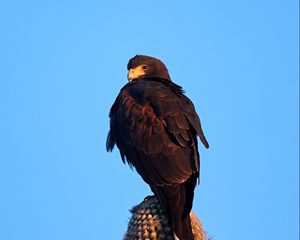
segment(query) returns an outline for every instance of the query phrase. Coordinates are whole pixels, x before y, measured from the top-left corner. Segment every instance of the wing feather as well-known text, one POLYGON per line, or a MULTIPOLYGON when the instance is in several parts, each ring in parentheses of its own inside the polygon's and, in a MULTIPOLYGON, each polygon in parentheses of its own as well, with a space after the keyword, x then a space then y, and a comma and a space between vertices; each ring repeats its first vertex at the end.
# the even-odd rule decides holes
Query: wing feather
POLYGON ((182 182, 189 178, 192 174, 199 172, 199 154, 197 150, 197 139, 196 135, 198 135, 205 146, 209 146, 202 131, 200 121, 192 103, 183 93, 181 87, 169 81, 160 81, 157 79, 141 80, 129 83, 122 88, 111 109, 110 114, 110 131, 107 138, 107 150, 111 151, 116 143, 117 144, 123 161, 126 159, 130 166, 134 166, 138 172, 147 183, 154 186, 168 185, 182 182))

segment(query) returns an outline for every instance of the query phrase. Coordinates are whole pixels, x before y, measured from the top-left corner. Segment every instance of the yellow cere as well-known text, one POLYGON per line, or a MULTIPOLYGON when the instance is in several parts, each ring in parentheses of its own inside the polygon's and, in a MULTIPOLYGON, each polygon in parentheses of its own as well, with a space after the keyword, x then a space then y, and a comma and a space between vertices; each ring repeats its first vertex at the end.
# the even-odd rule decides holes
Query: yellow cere
POLYGON ((138 78, 146 74, 145 73, 145 72, 143 68, 144 65, 140 65, 135 68, 129 70, 128 75, 128 80, 131 81, 133 79, 138 78))

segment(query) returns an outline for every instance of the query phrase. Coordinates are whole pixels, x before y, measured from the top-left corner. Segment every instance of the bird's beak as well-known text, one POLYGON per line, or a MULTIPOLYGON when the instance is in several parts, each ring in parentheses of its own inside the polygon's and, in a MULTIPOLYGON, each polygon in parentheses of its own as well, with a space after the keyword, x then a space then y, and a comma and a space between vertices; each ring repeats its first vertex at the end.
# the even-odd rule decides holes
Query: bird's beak
POLYGON ((135 78, 136 78, 136 75, 134 69, 130 69, 127 76, 128 80, 129 81, 130 81, 135 78))
POLYGON ((145 72, 142 67, 143 66, 139 66, 135 68, 129 70, 128 75, 127 74, 128 81, 133 81, 131 80, 136 79, 146 74, 145 73, 145 72))

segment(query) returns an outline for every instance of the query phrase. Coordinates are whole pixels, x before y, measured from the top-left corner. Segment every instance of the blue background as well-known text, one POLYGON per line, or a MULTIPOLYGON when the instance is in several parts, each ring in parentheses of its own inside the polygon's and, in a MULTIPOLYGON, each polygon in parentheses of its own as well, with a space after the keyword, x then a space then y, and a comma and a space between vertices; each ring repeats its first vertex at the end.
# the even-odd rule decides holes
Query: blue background
POLYGON ((169 69, 173 81, 183 86, 188 96, 192 99, 201 118, 204 130, 211 146, 209 150, 200 147, 202 159, 201 184, 196 190, 194 210, 201 220, 208 234, 217 240, 288 239, 298 239, 299 209, 299 101, 299 44, 299 6, 297 0, 191 1, 16 1, 0 2, 0 103, 1 107, 0 132, 0 240, 72 240, 121 239, 125 231, 129 217, 128 209, 141 201, 150 191, 137 174, 122 164, 118 152, 108 153, 104 150, 108 128, 108 111, 120 89, 126 82, 126 66, 128 59, 137 53, 151 55, 163 60, 169 69))

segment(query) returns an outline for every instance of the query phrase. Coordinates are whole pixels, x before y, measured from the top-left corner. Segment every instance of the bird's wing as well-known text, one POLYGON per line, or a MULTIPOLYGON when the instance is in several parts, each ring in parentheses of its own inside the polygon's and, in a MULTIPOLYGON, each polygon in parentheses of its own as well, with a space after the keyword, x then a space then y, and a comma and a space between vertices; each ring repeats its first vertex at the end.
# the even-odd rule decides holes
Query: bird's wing
POLYGON ((181 101, 182 103, 182 110, 184 111, 184 115, 186 116, 188 121, 196 131, 203 145, 207 148, 209 148, 209 144, 208 141, 207 141, 202 129, 200 119, 198 115, 195 110, 194 106, 190 99, 183 95, 182 98, 185 99, 181 101))
POLYGON ((111 109, 110 116, 110 131, 107 140, 107 149, 111 151, 115 143, 118 147, 123 161, 126 159, 129 164, 135 167, 144 180, 151 185, 165 185, 183 182, 193 174, 199 172, 199 156, 197 148, 197 134, 201 137, 202 132, 198 115, 196 113, 191 101, 180 92, 165 84, 157 81, 142 81, 140 80, 126 85, 121 91, 111 109))

